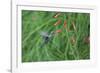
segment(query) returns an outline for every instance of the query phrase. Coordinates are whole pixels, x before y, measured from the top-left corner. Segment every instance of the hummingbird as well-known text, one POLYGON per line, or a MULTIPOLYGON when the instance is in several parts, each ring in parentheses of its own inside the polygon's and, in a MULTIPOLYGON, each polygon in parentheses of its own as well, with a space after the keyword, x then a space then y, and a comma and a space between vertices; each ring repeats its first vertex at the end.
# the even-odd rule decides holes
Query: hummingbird
POLYGON ((50 33, 43 31, 41 32, 40 33, 41 37, 42 35, 43 41, 40 47, 46 46, 44 45, 51 41, 55 33, 52 31, 50 33))
POLYGON ((56 34, 62 32, 60 29, 59 30, 53 31, 52 31, 49 33, 44 31, 40 32, 40 36, 41 35, 43 39, 43 43, 41 44, 41 48, 42 47, 46 44, 51 41, 56 34))

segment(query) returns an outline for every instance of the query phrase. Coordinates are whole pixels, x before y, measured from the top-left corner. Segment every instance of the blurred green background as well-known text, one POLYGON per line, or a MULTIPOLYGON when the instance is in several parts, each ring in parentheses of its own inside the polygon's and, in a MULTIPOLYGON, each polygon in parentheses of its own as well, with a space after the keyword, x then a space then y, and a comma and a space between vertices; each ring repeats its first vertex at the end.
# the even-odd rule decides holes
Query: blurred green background
POLYGON ((22 10, 22 62, 29 62, 46 61, 53 61, 70 60, 85 60, 90 59, 90 44, 89 40, 90 34, 90 14, 88 13, 84 13, 62 12, 56 12, 40 11, 22 10), (47 35, 47 32, 49 36, 51 32, 57 32, 55 31, 60 30, 63 32, 58 33, 53 36, 50 37, 49 40, 45 40, 49 38, 42 37, 44 36, 40 34, 42 34, 47 35), (63 22, 67 21, 66 22, 66 23, 63 22), (46 43, 44 42, 47 41, 46 43), (58 21, 59 23, 57 23, 58 21), (45 32, 46 34, 44 34, 45 32), (60 19, 60 22, 59 21, 60 19))

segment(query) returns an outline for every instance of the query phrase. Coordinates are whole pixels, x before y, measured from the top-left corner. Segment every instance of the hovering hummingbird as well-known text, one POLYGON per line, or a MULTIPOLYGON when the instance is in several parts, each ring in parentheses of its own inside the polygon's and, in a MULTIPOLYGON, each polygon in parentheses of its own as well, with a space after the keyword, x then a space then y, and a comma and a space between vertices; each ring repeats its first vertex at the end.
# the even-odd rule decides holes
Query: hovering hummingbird
POLYGON ((54 35, 54 33, 52 31, 51 33, 45 32, 41 32, 40 35, 42 36, 43 40, 42 45, 41 43, 41 47, 42 47, 50 41, 51 41, 51 40, 54 35))
POLYGON ((40 36, 41 35, 43 39, 43 43, 41 44, 41 48, 42 47, 46 44, 52 40, 55 35, 56 34, 61 32, 61 30, 56 30, 55 32, 53 31, 49 32, 51 33, 45 32, 40 32, 40 36))

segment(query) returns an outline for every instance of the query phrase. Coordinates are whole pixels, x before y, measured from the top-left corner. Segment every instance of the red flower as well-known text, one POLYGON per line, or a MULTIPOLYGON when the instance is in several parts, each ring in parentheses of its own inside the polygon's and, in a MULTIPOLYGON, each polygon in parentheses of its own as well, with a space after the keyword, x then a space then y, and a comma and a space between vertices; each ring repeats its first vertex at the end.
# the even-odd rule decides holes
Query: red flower
POLYGON ((57 18, 60 14, 61 13, 57 13, 54 17, 55 18, 57 18))
POLYGON ((59 33, 63 31, 59 29, 60 30, 56 30, 56 33, 59 33))
POLYGON ((61 20, 59 20, 53 25, 55 26, 59 25, 61 22, 61 20))

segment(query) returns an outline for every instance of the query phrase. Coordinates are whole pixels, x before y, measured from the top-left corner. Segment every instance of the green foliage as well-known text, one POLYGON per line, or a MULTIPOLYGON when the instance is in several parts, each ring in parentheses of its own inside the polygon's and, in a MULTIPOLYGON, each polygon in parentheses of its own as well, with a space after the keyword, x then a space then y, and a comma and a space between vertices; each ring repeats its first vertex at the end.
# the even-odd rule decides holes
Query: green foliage
POLYGON ((90 44, 86 38, 89 37, 90 37, 90 14, 88 13, 79 13, 65 12, 61 12, 59 16, 56 18, 54 17, 58 12, 39 11, 22 10, 22 62, 29 62, 46 61, 53 61, 70 60, 83 60, 90 59, 90 44), (42 36, 40 34, 41 32, 45 32, 50 33, 53 31, 53 32, 60 29, 62 32, 55 34, 48 42, 43 44, 44 40, 42 36), (61 20, 61 24, 60 22, 59 25, 55 26, 54 24, 59 20, 61 20), (66 25, 64 28, 64 21, 66 21, 66 25), (74 27, 75 25, 75 29, 74 27), (41 46, 42 44, 42 48, 41 46), (72 23, 73 22, 75 23, 72 23))

